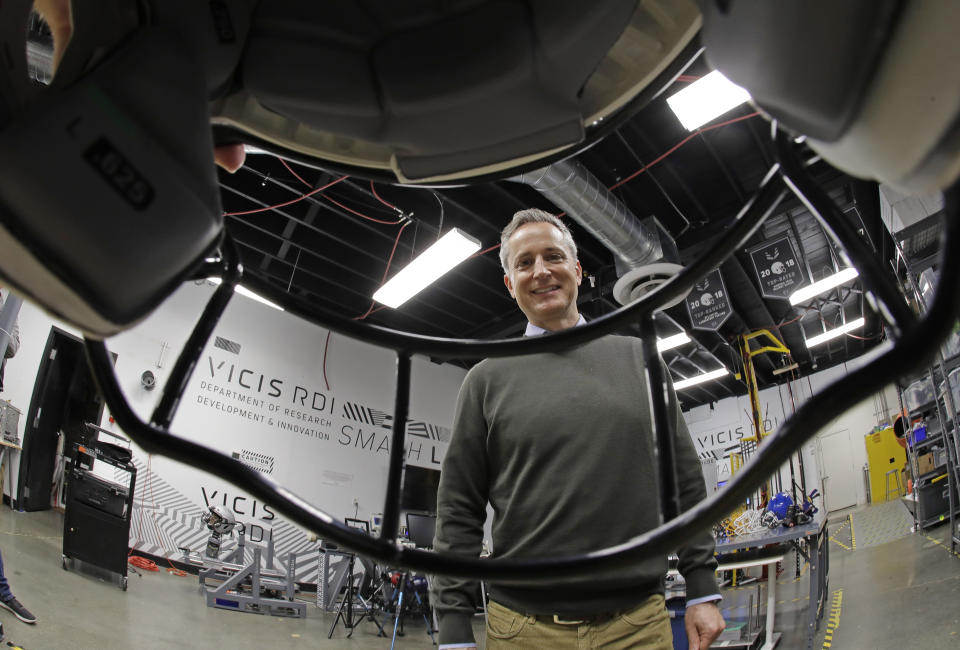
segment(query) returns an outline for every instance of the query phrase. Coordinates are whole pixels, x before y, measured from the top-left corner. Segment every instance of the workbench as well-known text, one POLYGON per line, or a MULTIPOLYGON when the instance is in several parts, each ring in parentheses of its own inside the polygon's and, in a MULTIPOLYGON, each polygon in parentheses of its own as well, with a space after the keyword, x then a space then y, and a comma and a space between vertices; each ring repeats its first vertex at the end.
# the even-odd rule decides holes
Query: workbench
MULTIPOLYGON (((809 523, 792 527, 782 527, 716 540, 716 551, 719 556, 720 570, 724 570, 772 564, 784 558, 784 547, 793 547, 810 565, 809 579, 809 600, 807 622, 807 649, 812 650, 819 623, 822 618, 828 591, 829 553, 825 513, 817 512, 809 523)), ((773 632, 775 606, 776 570, 768 571, 768 579, 766 635, 762 650, 772 649, 780 637, 773 632)))

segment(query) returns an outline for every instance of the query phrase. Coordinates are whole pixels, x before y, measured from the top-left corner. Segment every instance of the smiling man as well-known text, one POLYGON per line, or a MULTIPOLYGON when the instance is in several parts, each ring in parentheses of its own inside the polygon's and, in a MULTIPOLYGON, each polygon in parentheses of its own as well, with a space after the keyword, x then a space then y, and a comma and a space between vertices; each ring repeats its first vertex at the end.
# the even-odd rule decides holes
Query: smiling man
MULTIPOLYGON (((481 551, 487 502, 493 507, 493 558, 536 558, 580 554, 622 543, 658 525, 652 433, 640 340, 631 337, 605 336, 570 349, 480 362, 466 375, 458 400, 452 438, 443 465, 439 490, 435 549, 476 558, 481 551)), ((663 597, 667 557, 648 557, 633 566, 583 579, 563 580, 537 586, 490 583, 486 648, 577 648, 672 648, 672 633, 663 597)), ((539 209, 518 211, 502 233, 500 255, 506 287, 528 320, 526 336, 573 327, 585 322, 576 305, 582 273, 572 235, 559 219, 539 209)), ((725 627, 718 608, 713 536, 704 530, 678 549, 680 571, 687 583, 686 627, 691 649, 705 650, 725 627)), ((440 648, 476 648, 471 622, 480 593, 475 582, 439 576, 432 583, 432 598, 440 619, 440 648)), ((672 389, 670 395, 677 450, 682 506, 688 509, 706 495, 699 463, 672 389)))
POLYGON ((504 279, 506 287, 532 325, 546 331, 562 330, 577 325, 580 318, 576 303, 578 291, 582 276, 582 269, 576 257, 576 248, 568 230, 562 231, 551 222, 525 222, 515 219, 504 233, 507 243, 501 246, 501 260, 506 272, 504 279), (512 253, 512 259, 507 259, 508 251, 512 253))

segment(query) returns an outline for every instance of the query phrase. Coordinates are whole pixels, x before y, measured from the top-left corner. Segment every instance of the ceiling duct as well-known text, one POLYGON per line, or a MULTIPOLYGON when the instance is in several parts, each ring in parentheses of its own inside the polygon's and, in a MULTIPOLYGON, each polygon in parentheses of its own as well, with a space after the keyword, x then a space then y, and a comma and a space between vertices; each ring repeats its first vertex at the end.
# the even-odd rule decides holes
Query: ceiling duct
MULTIPOLYGON (((614 253, 618 279, 614 289, 614 298, 622 304, 627 304, 645 295, 679 272, 681 268, 675 242, 653 216, 640 220, 592 174, 579 161, 568 159, 511 178, 511 180, 529 185, 540 192, 577 222, 614 253)), ((675 305, 682 300, 681 296, 665 307, 675 305)))

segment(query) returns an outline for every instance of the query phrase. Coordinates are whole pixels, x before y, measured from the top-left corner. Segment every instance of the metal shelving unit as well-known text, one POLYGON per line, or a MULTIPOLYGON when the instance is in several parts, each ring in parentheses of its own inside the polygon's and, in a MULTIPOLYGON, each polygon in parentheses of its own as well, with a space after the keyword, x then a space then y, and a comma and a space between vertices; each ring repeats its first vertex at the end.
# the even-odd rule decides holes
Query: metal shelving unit
MULTIPOLYGON (((932 384, 934 399, 909 410, 908 422, 922 417, 927 427, 926 439, 908 445, 907 454, 913 478, 913 491, 903 499, 913 513, 917 529, 921 530, 948 520, 951 534, 951 549, 955 554, 960 548, 960 532, 957 527, 960 520, 960 434, 956 425, 958 404, 953 395, 949 379, 949 372, 960 367, 960 353, 944 357, 939 350, 934 365, 924 373, 899 384, 902 408, 904 390, 911 381, 924 377, 932 384), (917 460, 921 455, 943 449, 942 460, 921 475, 917 460), (941 382, 945 385, 942 392, 939 387, 941 382)), ((942 210, 896 233, 894 239, 902 261, 906 265, 909 286, 904 287, 905 293, 915 298, 918 310, 923 312, 925 304, 915 278, 922 272, 937 265, 943 225, 944 214, 942 210)))
MULTIPOLYGON (((943 424, 942 436, 944 443, 944 464, 946 472, 949 492, 951 545, 951 551, 955 553, 960 549, 960 504, 960 432, 957 425, 958 402, 955 398, 950 379, 950 372, 960 367, 960 354, 945 359, 938 355, 938 368, 943 379, 944 390, 938 394, 937 404, 940 420, 943 424)), ((960 384, 960 374, 955 381, 960 384)))
POLYGON ((908 445, 907 450, 913 481, 913 492, 904 499, 913 512, 918 529, 924 529, 949 520, 951 533, 951 550, 955 550, 960 543, 956 527, 960 512, 960 477, 956 428, 954 424, 957 408, 946 379, 950 370, 960 365, 960 356, 945 361, 941 358, 934 366, 928 369, 925 379, 930 382, 936 392, 936 400, 908 410, 910 423, 920 418, 924 421, 927 431, 926 438, 908 445), (940 460, 921 474, 919 459, 928 453, 934 453, 940 460), (944 391, 937 389, 943 381, 944 391))

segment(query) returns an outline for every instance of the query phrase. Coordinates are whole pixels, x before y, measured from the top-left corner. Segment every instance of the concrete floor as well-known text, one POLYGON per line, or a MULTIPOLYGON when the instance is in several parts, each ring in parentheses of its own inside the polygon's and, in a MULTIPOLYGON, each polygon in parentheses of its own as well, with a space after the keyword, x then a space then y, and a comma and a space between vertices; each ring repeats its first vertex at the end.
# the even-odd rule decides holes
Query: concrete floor
MULTIPOLYGON (((0 506, 0 544, 8 578, 17 597, 40 618, 37 625, 25 625, 3 610, 0 615, 7 639, 27 649, 229 648, 321 648, 340 649, 389 648, 390 638, 377 638, 375 625, 364 621, 349 640, 341 625, 330 641, 326 637, 335 616, 316 610, 314 594, 304 594, 308 613, 307 619, 290 619, 232 612, 206 607, 195 576, 179 577, 165 571, 130 574, 128 591, 122 591, 109 577, 61 569, 62 514, 54 511, 19 513, 0 506)), ((838 649, 941 649, 960 647, 960 557, 950 553, 947 525, 873 546, 857 548, 845 512, 831 516, 830 594, 827 611, 812 647, 838 649)), ((784 635, 778 648, 806 648, 807 571, 796 579, 792 560, 778 578, 776 629, 784 635)), ((750 596, 765 600, 765 588, 748 585, 724 592, 724 613, 731 620, 745 615, 750 596)), ((423 623, 406 622, 406 636, 397 640, 396 648, 431 647, 423 623)), ((481 639, 482 617, 474 622, 481 639)))

